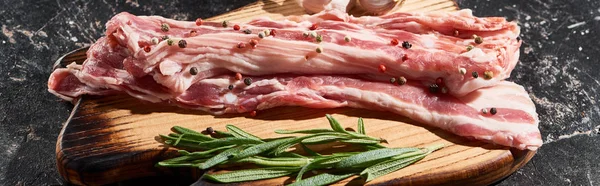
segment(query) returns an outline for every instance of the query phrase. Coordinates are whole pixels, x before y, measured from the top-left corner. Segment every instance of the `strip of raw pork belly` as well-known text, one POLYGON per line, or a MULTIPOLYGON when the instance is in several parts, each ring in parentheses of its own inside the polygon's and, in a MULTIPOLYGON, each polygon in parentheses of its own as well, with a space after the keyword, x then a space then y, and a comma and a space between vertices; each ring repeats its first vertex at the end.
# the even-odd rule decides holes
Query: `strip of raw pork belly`
POLYGON ((131 54, 126 61, 140 73, 135 76, 152 75, 155 80, 173 92, 183 93, 194 83, 223 71, 239 72, 246 75, 258 76, 272 74, 311 74, 342 75, 366 74, 390 77, 403 76, 407 79, 429 85, 441 77, 450 94, 457 96, 462 96, 479 88, 491 86, 508 77, 518 61, 520 42, 518 38, 519 28, 515 22, 508 22, 503 18, 479 18, 472 16, 470 9, 451 13, 414 14, 400 13, 379 17, 362 17, 356 18, 343 13, 334 11, 324 12, 310 16, 293 16, 281 21, 275 21, 268 19, 258 19, 245 23, 204 22, 199 26, 194 22, 177 21, 155 16, 135 16, 128 13, 121 13, 112 18, 107 24, 106 34, 115 38, 131 54), (193 76, 188 73, 193 66, 197 68, 201 76, 193 76), (473 35, 483 37, 483 43, 476 44, 473 35), (163 36, 169 36, 173 42, 172 46, 163 40, 163 36), (185 48, 178 47, 179 40, 185 40, 187 44, 185 48), (257 34, 266 30, 268 34, 262 40, 257 34), (413 47, 403 47, 403 41, 409 42, 413 47), (169 25, 168 31, 160 29, 163 24, 169 25), (479 73, 479 78, 472 78, 472 72, 479 73), (153 37, 159 39, 158 45, 152 42, 153 37), (462 67, 467 71, 464 75, 459 72, 462 67), (469 45, 475 46, 473 50, 467 51, 469 45), (488 79, 482 78, 488 70, 488 79), (256 46, 252 46, 252 40, 256 40, 256 46), (250 30, 252 34, 246 34, 246 30, 250 30), (316 51, 320 46, 322 53, 316 51), (317 37, 310 36, 312 31, 317 37), (316 38, 323 38, 320 43, 316 38), (347 43, 346 37, 351 38, 347 43))
POLYGON ((470 137, 512 147, 535 150, 542 144, 535 107, 522 87, 514 83, 503 81, 494 86, 480 89, 459 98, 446 94, 432 94, 421 84, 410 82, 401 86, 388 83, 370 81, 348 76, 313 75, 309 76, 276 75, 252 77, 253 83, 248 85, 230 75, 222 75, 203 79, 195 83, 182 93, 170 93, 168 89, 154 81, 151 75, 136 77, 125 70, 128 66, 118 62, 126 59, 127 53, 120 53, 122 46, 110 44, 111 39, 102 38, 88 50, 88 58, 83 65, 71 64, 66 68, 58 69, 52 74, 48 83, 49 91, 62 97, 68 99, 84 94, 112 94, 118 91, 125 92, 137 98, 153 102, 162 102, 188 108, 203 110, 214 114, 239 113, 266 109, 279 106, 299 106, 317 108, 353 107, 393 112, 426 124, 441 128, 461 136, 470 137), (496 108, 497 114, 482 114, 481 109, 487 109, 496 108), (233 85, 233 89, 229 90, 229 85, 233 85))

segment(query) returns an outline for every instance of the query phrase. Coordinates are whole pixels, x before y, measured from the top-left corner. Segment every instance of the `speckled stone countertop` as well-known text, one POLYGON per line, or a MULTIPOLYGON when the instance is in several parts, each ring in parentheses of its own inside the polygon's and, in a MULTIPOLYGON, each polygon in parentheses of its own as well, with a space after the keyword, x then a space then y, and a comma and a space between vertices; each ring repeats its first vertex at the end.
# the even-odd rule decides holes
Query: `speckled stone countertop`
MULTIPOLYGON (((192 20, 198 17, 211 17, 248 4, 255 0, 213 0, 193 1, 173 0, 169 1, 153 0, 144 1, 130 0, 103 1, 59 0, 20 1, 16 0, 1 0, 0 5, 0 23, 2 31, 0 40, 0 185, 59 185, 64 184, 55 168, 55 143, 63 122, 67 119, 72 106, 47 92, 47 82, 53 62, 62 54, 92 42, 103 34, 104 23, 117 12, 126 11, 140 15, 157 15, 184 20, 192 20)), ((600 85, 599 73, 600 67, 600 1, 594 0, 458 0, 460 8, 471 8, 476 16, 503 16, 520 23, 523 42, 520 61, 510 79, 524 86, 537 106, 544 143, 530 163, 496 185, 600 185, 600 131, 600 110, 598 92, 600 85)))

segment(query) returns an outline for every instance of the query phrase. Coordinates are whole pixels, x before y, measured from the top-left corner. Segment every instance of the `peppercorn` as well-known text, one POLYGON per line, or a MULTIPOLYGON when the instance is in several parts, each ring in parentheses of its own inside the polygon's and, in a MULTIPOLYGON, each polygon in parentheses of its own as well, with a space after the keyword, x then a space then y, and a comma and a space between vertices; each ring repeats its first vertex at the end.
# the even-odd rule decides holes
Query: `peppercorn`
POLYGON ((483 38, 479 36, 475 35, 474 36, 474 42, 477 44, 481 44, 483 42, 483 38))
POLYGON ((240 30, 240 26, 236 24, 236 25, 233 26, 233 29, 237 31, 238 30, 240 30))
POLYGON ((463 75, 467 73, 465 72, 467 72, 465 68, 459 68, 459 73, 463 75))
POLYGON ((158 44, 159 42, 158 38, 154 37, 151 39, 151 42, 154 44, 158 44))
POLYGON ((481 111, 483 114, 487 114, 487 110, 484 108, 482 108, 481 111))
POLYGON ((478 72, 474 72, 476 71, 472 72, 472 77, 474 78, 478 78, 479 77, 478 72))
POLYGON ((213 134, 214 133, 214 129, 212 127, 208 127, 207 129, 206 127, 206 132, 209 134, 213 134))
POLYGON ((223 21, 222 24, 223 27, 227 27, 228 26, 228 22, 227 21, 223 21))
POLYGON ((316 52, 318 53, 322 53, 323 52, 323 48, 320 46, 316 48, 316 52))
POLYGON ((446 87, 442 87, 441 89, 441 93, 445 94, 448 93, 448 89, 446 87))
POLYGON ((258 43, 258 41, 254 39, 251 39, 249 43, 253 48, 257 48, 256 47, 258 43))
POLYGON ((259 38, 264 38, 265 37, 265 33, 263 32, 259 32, 258 35, 259 38))
POLYGON ((402 46, 402 47, 406 49, 410 49, 412 46, 412 44, 407 41, 403 41, 402 46))
POLYGON ((408 60, 408 55, 406 54, 405 53, 402 57, 402 61, 404 61, 408 60))
POLYGON ((164 23, 162 23, 161 26, 161 30, 164 32, 166 32, 170 30, 170 26, 168 24, 164 23))
POLYGON ((244 84, 248 86, 252 84, 252 79, 250 78, 244 78, 244 84))
POLYGON ((308 32, 304 32, 303 35, 304 37, 308 37, 310 34, 308 32))
POLYGON ((171 39, 167 39, 167 43, 170 47, 171 46, 174 44, 174 41, 171 39))
POLYGON ((467 46, 466 50, 469 51, 475 48, 473 47, 475 46, 470 45, 468 46, 467 46))
POLYGON ((319 26, 315 23, 314 25, 313 23, 309 29, 312 30, 316 30, 318 27, 319 26))
POLYGON ((316 37, 316 41, 320 43, 320 41, 321 43, 323 39, 322 35, 317 35, 316 37))
POLYGON ((198 73, 198 69, 195 67, 191 67, 189 71, 190 74, 193 75, 197 75, 198 73))
POLYGON ((429 91, 432 93, 437 93, 439 90, 439 86, 436 84, 431 84, 429 87, 429 91))
POLYGON ((493 72, 491 71, 485 71, 484 74, 484 79, 489 80, 493 78, 493 72))
POLYGON ((350 42, 351 41, 351 37, 349 36, 345 36, 344 38, 345 42, 350 42))
POLYGON ((398 40, 394 38, 394 40, 393 38, 390 42, 390 44, 394 45, 394 46, 399 44, 399 41, 398 40))
POLYGON ((493 107, 490 109, 490 114, 495 115, 497 113, 497 109, 493 107))
POLYGON ((251 117, 255 117, 257 115, 257 111, 251 111, 250 114, 251 117))
POLYGON ((144 46, 143 49, 145 52, 150 52, 151 50, 150 46, 144 46))
POLYGON ((182 41, 181 39, 178 43, 178 46, 181 48, 186 48, 187 46, 187 42, 186 41, 182 39, 182 41))
POLYGON ((381 64, 379 66, 379 71, 383 73, 386 72, 386 68, 387 69, 385 65, 381 64))
POLYGON ((249 29, 245 29, 243 32, 246 34, 250 34, 253 32, 249 29))
POLYGON ((241 48, 239 49, 244 48, 246 47, 246 44, 242 42, 240 42, 239 44, 238 42, 237 48, 241 48))
POLYGON ((401 76, 397 79, 399 80, 397 81, 399 85, 403 85, 407 83, 407 79, 403 76, 401 76))
POLYGON ((197 31, 195 30, 191 30, 189 36, 192 37, 197 35, 197 31))
POLYGON ((442 77, 438 77, 435 82, 437 84, 441 86, 444 84, 444 81, 442 77))
POLYGON ((162 40, 165 40, 169 39, 169 36, 165 35, 166 36, 162 36, 162 40))
POLYGON ((276 35, 276 30, 272 29, 270 31, 270 36, 271 34, 274 38, 276 35))
POLYGON ((516 39, 517 41, 521 41, 521 37, 519 35, 516 39))
POLYGON ((233 90, 234 89, 234 85, 229 85, 228 88, 229 90, 233 90))
POLYGON ((237 80, 241 80, 242 78, 242 74, 240 73, 236 73, 235 78, 237 80))
POLYGON ((201 18, 197 18, 195 22, 197 26, 198 26, 202 25, 203 21, 201 18))
POLYGON ((390 78, 390 83, 394 84, 397 80, 395 79, 397 78, 392 78, 394 77, 390 78))

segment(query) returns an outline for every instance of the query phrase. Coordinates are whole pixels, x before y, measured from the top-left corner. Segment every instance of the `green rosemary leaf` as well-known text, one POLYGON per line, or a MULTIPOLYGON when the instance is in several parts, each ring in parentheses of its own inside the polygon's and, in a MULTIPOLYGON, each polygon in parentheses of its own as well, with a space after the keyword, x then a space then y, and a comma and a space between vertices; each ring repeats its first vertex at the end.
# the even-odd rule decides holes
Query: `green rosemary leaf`
POLYGON ((357 129, 359 134, 366 134, 366 132, 363 119, 361 118, 363 117, 359 117, 358 120, 357 129))
POLYGON ((254 140, 261 141, 262 143, 262 140, 258 137, 247 132, 233 125, 227 125, 226 127, 231 134, 236 137, 241 138, 253 139, 254 140))
POLYGON ((185 139, 197 141, 210 141, 216 139, 202 134, 190 134, 186 133, 184 134, 170 133, 169 136, 177 138, 181 136, 185 136, 182 138, 185 139))
POLYGON ((349 139, 347 140, 342 140, 341 142, 356 144, 372 145, 379 144, 380 141, 378 140, 362 139, 349 139))
POLYGON ((300 145, 306 153, 312 156, 316 156, 318 157, 322 156, 321 154, 317 153, 308 147, 303 143, 302 142, 298 144, 300 144, 300 145))
POLYGON ((323 173, 300 181, 296 181, 288 186, 312 186, 329 185, 345 179, 350 177, 356 174, 357 173, 332 174, 334 173, 323 173))
POLYGON ((180 134, 189 134, 202 135, 204 135, 200 133, 190 129, 184 127, 178 126, 173 126, 175 127, 170 128, 174 131, 180 134))
POLYGON ((334 166, 339 169, 355 167, 366 167, 373 164, 374 162, 378 162, 398 155, 421 150, 417 148, 386 148, 382 149, 373 150, 354 155, 347 158, 341 161, 334 166))
POLYGON ((181 143, 182 142, 187 142, 195 144, 202 142, 202 141, 195 140, 191 139, 183 138, 180 139, 181 135, 180 134, 176 134, 172 133, 168 135, 170 136, 160 135, 160 137, 166 141, 167 140, 171 140, 173 143, 179 139, 181 143))
POLYGON ((273 149, 273 151, 269 152, 277 156, 281 153, 285 152, 286 150, 294 145, 303 141, 306 139, 308 139, 321 136, 334 135, 341 135, 338 133, 324 132, 326 133, 321 133, 304 136, 295 138, 295 140, 292 140, 286 143, 280 145, 273 149))
POLYGON ((228 149, 218 154, 207 160, 206 161, 203 165, 198 168, 203 169, 207 169, 212 167, 216 165, 224 162, 230 159, 234 154, 238 153, 248 146, 247 145, 243 145, 237 147, 228 149))
POLYGON ((311 162, 303 166, 301 170, 297 173, 296 181, 300 181, 302 178, 303 174, 309 171, 317 169, 322 169, 330 167, 334 164, 340 161, 345 158, 347 157, 345 156, 326 156, 314 160, 311 162))
POLYGON ((268 168, 264 168, 241 170, 218 174, 205 174, 203 177, 206 179, 222 183, 229 183, 250 181, 275 178, 284 176, 292 174, 298 171, 300 168, 282 167, 272 167, 268 168))
POLYGON ((220 138, 215 140, 198 143, 200 146, 208 148, 216 148, 229 145, 237 145, 252 144, 256 144, 263 143, 262 141, 258 141, 253 139, 242 138, 232 137, 227 137, 225 138, 220 138))
POLYGON ((379 177, 396 171, 416 162, 422 159, 427 155, 426 153, 422 153, 422 154, 408 158, 394 159, 389 160, 379 163, 367 168, 360 173, 361 177, 365 177, 367 182, 379 177))
POLYGON ((279 154, 278 157, 283 157, 298 158, 308 158, 306 157, 296 153, 290 152, 283 152, 279 154))
POLYGON ((300 142, 305 139, 310 138, 316 136, 327 135, 331 133, 318 133, 320 134, 315 134, 299 137, 281 139, 255 145, 248 148, 235 155, 235 159, 240 159, 248 157, 257 155, 263 153, 271 154, 275 155, 279 155, 286 150, 289 146, 300 142))
MULTIPOLYGON (((158 163, 174 163, 176 162, 183 163, 204 158, 208 158, 214 156, 212 153, 218 151, 228 149, 233 147, 236 145, 232 145, 228 146, 225 146, 212 149, 205 151, 194 152, 190 153, 186 151, 184 151, 185 155, 183 156, 178 157, 161 161, 161 162, 158 163)), ((183 151, 179 151, 180 153, 183 151)))
POLYGON ((283 137, 271 138, 267 138, 261 139, 266 142, 277 140, 284 139, 295 138, 292 136, 287 136, 283 137))
POLYGON ((207 160, 205 159, 196 159, 201 161, 197 163, 191 162, 187 162, 183 163, 179 162, 167 162, 161 161, 163 162, 159 162, 155 165, 158 167, 198 167, 202 165, 202 161, 207 160))
POLYGON ((302 143, 311 145, 318 144, 322 144, 331 142, 342 139, 349 139, 348 137, 342 136, 338 134, 334 135, 331 135, 317 136, 309 138, 302 140, 302 143))
POLYGON ((248 157, 257 155, 275 148, 284 144, 288 143, 297 139, 298 138, 289 138, 285 139, 281 139, 255 145, 245 149, 242 151, 236 154, 235 157, 236 159, 240 159, 248 157))
POLYGON ((214 131, 219 137, 223 138, 224 137, 235 137, 234 135, 228 132, 221 131, 216 130, 214 131))
POLYGON ((288 158, 284 159, 268 158, 261 158, 250 157, 242 159, 241 159, 234 162, 241 163, 252 163, 260 166, 275 167, 301 167, 307 164, 311 161, 311 159, 305 158, 293 158, 295 159, 288 158))
POLYGON ((335 131, 344 133, 348 133, 349 132, 345 130, 337 120, 330 115, 328 114, 326 114, 326 118, 327 118, 330 124, 331 128, 335 131))
POLYGON ((165 144, 171 145, 176 147, 180 147, 188 149, 199 150, 204 150, 208 148, 204 147, 198 145, 199 141, 184 139, 182 138, 178 144, 177 145, 173 145, 178 138, 172 137, 170 136, 160 135, 161 138, 163 138, 165 144))
POLYGON ((312 129, 308 130, 275 130, 275 133, 280 134, 292 134, 296 133, 303 134, 313 134, 325 132, 334 132, 333 130, 329 129, 312 129))

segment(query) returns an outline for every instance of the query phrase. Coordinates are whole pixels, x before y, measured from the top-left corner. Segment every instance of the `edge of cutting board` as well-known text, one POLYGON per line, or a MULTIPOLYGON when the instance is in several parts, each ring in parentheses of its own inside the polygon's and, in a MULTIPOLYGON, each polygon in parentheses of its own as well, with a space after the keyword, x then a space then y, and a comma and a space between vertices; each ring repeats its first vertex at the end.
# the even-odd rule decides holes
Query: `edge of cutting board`
MULTIPOLYGON (((309 109, 293 107, 278 108, 260 112, 259 117, 247 118, 241 115, 212 116, 193 111, 144 103, 124 95, 102 97, 86 96, 74 101, 74 107, 57 140, 56 149, 57 167, 62 177, 69 183, 80 185, 96 185, 109 184, 136 178, 152 176, 172 176, 196 178, 202 175, 200 171, 192 169, 169 169, 153 167, 156 162, 177 155, 174 150, 163 145, 152 137, 136 139, 141 131, 150 136, 169 133, 170 126, 181 125, 198 130, 211 126, 224 131, 224 124, 233 123, 242 128, 263 137, 273 137, 272 131, 283 125, 289 129, 298 129, 297 125, 316 124, 327 128, 324 113, 331 113, 347 127, 354 128, 355 120, 358 116, 364 117, 368 132, 376 127, 375 134, 388 135, 384 138, 392 138, 390 146, 424 146, 437 142, 443 142, 451 145, 402 170, 369 183, 375 185, 456 185, 460 184, 477 185, 486 185, 504 178, 524 165, 533 157, 536 151, 522 151, 466 139, 437 129, 419 124, 406 118, 389 113, 347 108, 333 109, 309 109), (396 135, 382 132, 399 129, 407 130, 397 134, 403 136, 394 139, 396 135), (393 128, 380 128, 392 124, 393 128), (291 125, 284 122, 296 122, 291 125), (451 161, 453 157, 460 161, 451 161), (209 121, 213 123, 201 123, 209 121), (469 161, 481 161, 475 163, 469 161)), ((241 21, 260 15, 265 15, 275 18, 298 13, 297 5, 287 4, 291 0, 272 0, 270 1, 259 1, 225 14, 206 20, 230 20, 241 21), (283 13, 278 12, 283 6, 283 13)), ((453 11, 458 9, 454 1, 444 0, 407 0, 398 11, 416 12, 421 11, 453 11)), ((58 60, 63 63, 82 62, 85 58, 85 49, 58 60)), ((290 182, 289 178, 275 179, 243 183, 238 185, 256 184, 277 185, 290 182)), ((362 183, 351 178, 338 183, 352 185, 362 183)), ((213 183, 202 182, 208 186, 213 183)))

